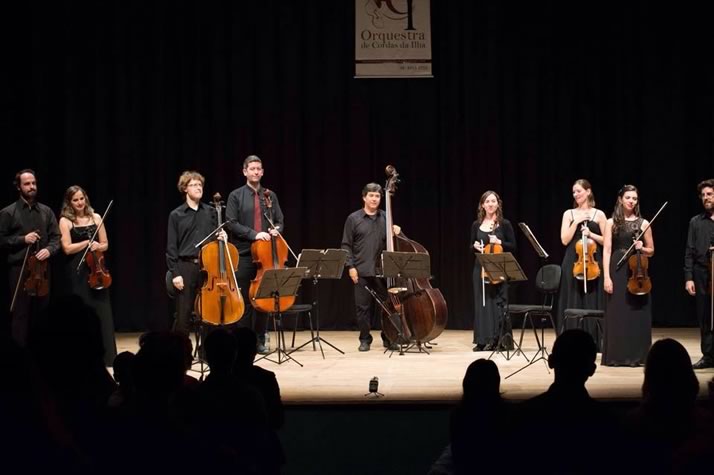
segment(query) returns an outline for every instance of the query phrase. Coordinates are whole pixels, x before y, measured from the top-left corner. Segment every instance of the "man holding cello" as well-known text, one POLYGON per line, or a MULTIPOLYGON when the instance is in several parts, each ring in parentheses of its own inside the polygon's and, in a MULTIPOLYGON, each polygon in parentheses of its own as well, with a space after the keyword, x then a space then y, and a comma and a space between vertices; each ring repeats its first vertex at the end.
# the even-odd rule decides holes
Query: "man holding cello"
POLYGON ((56 217, 49 207, 36 201, 37 187, 35 172, 28 168, 16 173, 14 183, 20 195, 18 200, 0 211, 0 248, 7 253, 12 317, 11 330, 13 338, 22 348, 26 345, 31 328, 40 312, 46 307, 49 297, 49 272, 48 259, 60 250, 60 234, 56 217))
MULTIPOLYGON (((190 319, 200 282, 199 278, 200 270, 198 258, 200 249, 195 246, 217 227, 214 209, 201 201, 205 179, 201 174, 195 171, 184 171, 180 176, 177 186, 180 193, 184 194, 184 202, 170 213, 168 220, 166 259, 168 269, 176 295, 176 319, 174 323, 174 330, 187 335, 190 330, 190 319)), ((225 232, 221 233, 225 240, 225 232)))
POLYGON ((243 173, 246 178, 246 184, 232 191, 229 195, 226 206, 226 218, 229 222, 226 226, 230 232, 229 241, 237 247, 239 254, 239 261, 236 279, 241 290, 245 304, 245 312, 242 318, 236 324, 241 327, 250 327, 254 329, 258 337, 257 349, 259 353, 266 353, 265 340, 267 318, 263 315, 259 316, 251 304, 249 306, 250 299, 248 294, 251 281, 255 278, 257 271, 251 252, 251 244, 256 241, 271 241, 271 236, 276 237, 284 230, 284 217, 276 193, 268 191, 272 202, 273 228, 265 217, 266 205, 263 188, 260 183, 264 173, 261 159, 255 155, 249 155, 243 162, 243 173))

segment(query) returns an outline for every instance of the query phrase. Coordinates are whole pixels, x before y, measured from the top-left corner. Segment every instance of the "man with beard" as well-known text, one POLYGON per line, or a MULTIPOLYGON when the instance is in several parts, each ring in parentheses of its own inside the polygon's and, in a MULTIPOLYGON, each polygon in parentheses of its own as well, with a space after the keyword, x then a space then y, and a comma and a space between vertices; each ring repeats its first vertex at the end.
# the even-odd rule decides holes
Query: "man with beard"
MULTIPOLYGON (((11 298, 15 297, 12 308, 11 329, 13 338, 22 347, 26 346, 31 329, 37 322, 37 318, 47 305, 50 292, 43 296, 33 295, 25 289, 23 284, 28 275, 27 262, 32 255, 39 264, 46 266, 48 259, 60 250, 60 233, 56 218, 50 207, 37 202, 37 184, 34 170, 24 169, 16 173, 14 183, 20 194, 18 200, 0 211, 0 248, 7 253, 8 272, 11 298)), ((47 266, 46 278, 49 286, 49 266, 47 266)))
POLYGON ((240 327, 250 327, 256 332, 258 339, 257 351, 262 354, 268 353, 265 343, 267 327, 267 315, 257 312, 250 303, 249 292, 250 285, 257 273, 257 268, 253 260, 251 252, 251 244, 256 241, 269 241, 284 232, 284 216, 277 195, 272 191, 268 192, 271 202, 274 228, 265 217, 267 210, 265 195, 266 189, 260 184, 264 173, 262 161, 257 155, 249 155, 243 162, 243 173, 246 178, 246 184, 232 191, 229 195, 226 206, 226 217, 230 222, 226 227, 230 232, 229 241, 237 247, 240 256, 238 267, 235 275, 245 303, 245 312, 243 318, 236 323, 240 327))
POLYGON ((709 179, 701 182, 697 185, 697 190, 704 208, 703 212, 691 218, 689 224, 685 256, 685 290, 696 299, 696 312, 701 334, 701 349, 703 356, 698 362, 693 365, 694 369, 714 368, 714 333, 712 329, 712 318, 709 293, 712 279, 710 272, 712 247, 714 247, 714 179, 709 179))

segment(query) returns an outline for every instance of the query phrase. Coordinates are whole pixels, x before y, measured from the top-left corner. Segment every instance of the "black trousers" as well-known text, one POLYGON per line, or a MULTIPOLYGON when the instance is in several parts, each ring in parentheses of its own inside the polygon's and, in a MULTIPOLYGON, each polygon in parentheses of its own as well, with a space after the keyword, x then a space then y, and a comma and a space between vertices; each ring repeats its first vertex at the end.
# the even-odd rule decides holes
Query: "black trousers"
POLYGON ((264 342, 267 325, 267 315, 261 312, 257 312, 250 302, 249 295, 250 282, 256 277, 257 269, 250 254, 247 255, 240 255, 238 268, 235 274, 237 282, 244 300, 245 306, 245 311, 243 316, 236 324, 237 327, 243 327, 252 328, 258 336, 259 341, 264 342))
POLYGON ((184 284, 183 290, 176 292, 176 318, 173 328, 174 330, 183 334, 188 335, 190 330, 191 317, 195 307, 195 300, 200 284, 199 279, 200 269, 198 264, 191 261, 177 261, 177 269, 179 273, 183 278, 184 284))
MULTIPOLYGON (((11 317, 11 333, 13 338, 20 347, 25 347, 27 344, 33 329, 38 325, 41 317, 48 305, 50 294, 43 297, 35 297, 28 295, 23 286, 24 282, 20 282, 11 317)), ((20 273, 22 266, 16 265, 9 268, 8 280, 10 285, 10 301, 12 301, 18 281, 21 277, 20 273)), ((27 272, 25 272, 23 278, 27 276, 27 272)))
MULTIPOLYGON (((359 337, 360 341, 366 341, 371 344, 373 339, 370 333, 371 329, 381 329, 381 321, 382 309, 369 292, 364 288, 367 286, 371 289, 385 302, 387 298, 386 284, 383 279, 372 277, 366 277, 360 276, 357 284, 354 285, 354 293, 357 322, 360 333, 359 337)), ((382 332, 382 338, 385 342, 387 340, 382 332)))
POLYGON ((697 320, 700 327, 701 345, 701 349, 703 356, 714 361, 714 332, 712 332, 711 309, 711 295, 707 295, 708 274, 707 270, 694 269, 694 279, 696 291, 695 297, 697 320))

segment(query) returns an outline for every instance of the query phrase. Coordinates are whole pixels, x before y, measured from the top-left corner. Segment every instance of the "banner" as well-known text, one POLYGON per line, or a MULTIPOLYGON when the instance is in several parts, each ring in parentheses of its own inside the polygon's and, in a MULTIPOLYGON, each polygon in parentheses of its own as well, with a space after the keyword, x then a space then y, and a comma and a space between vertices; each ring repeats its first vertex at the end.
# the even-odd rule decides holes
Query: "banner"
POLYGON ((355 0, 355 77, 361 78, 376 77, 432 77, 431 33, 430 26, 430 0, 355 0))

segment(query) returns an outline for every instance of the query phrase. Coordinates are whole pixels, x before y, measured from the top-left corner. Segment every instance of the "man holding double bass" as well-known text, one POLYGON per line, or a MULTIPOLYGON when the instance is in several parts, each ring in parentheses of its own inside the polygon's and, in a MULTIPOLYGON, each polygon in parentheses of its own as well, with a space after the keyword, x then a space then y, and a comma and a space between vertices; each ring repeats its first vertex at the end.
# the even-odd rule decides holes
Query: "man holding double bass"
POLYGON ((56 217, 49 207, 37 201, 37 184, 34 170, 24 169, 16 173, 14 183, 20 195, 17 201, 0 211, 0 248, 7 253, 11 302, 12 308, 11 333, 17 344, 22 347, 26 345, 29 333, 37 318, 47 305, 49 297, 49 272, 48 259, 60 250, 60 233, 56 217), (32 277, 43 277, 42 291, 24 286, 28 276, 41 273, 32 277))
POLYGON ((264 172, 261 159, 255 155, 249 155, 243 162, 243 173, 246 178, 246 184, 232 191, 229 195, 226 206, 226 218, 229 222, 226 226, 230 233, 229 241, 237 247, 239 254, 239 261, 236 279, 241 290, 245 304, 245 312, 242 318, 236 324, 240 327, 248 327, 253 328, 258 337, 257 349, 259 353, 266 353, 267 349, 265 345, 267 318, 263 313, 259 315, 250 303, 249 292, 250 283, 256 276, 257 268, 253 261, 251 253, 251 244, 255 241, 270 241, 272 236, 277 237, 284 229, 284 218, 276 193, 268 191, 272 204, 272 210, 274 229, 270 224, 265 216, 267 208, 264 194, 266 190, 262 187, 261 182, 264 172))

